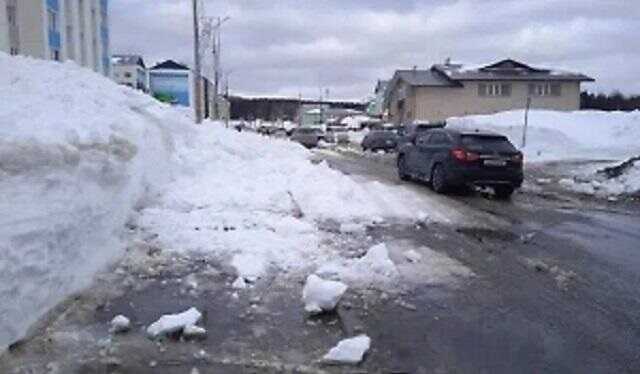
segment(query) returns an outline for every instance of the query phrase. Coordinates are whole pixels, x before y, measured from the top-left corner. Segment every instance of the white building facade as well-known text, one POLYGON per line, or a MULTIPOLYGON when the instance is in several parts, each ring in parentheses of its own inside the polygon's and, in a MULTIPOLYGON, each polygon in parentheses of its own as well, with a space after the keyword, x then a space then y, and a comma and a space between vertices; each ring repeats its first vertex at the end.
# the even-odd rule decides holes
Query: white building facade
POLYGON ((23 55, 32 57, 59 61, 72 60, 81 65, 107 76, 111 76, 111 70, 109 44, 108 0, 0 0, 0 50, 15 55, 23 55))
POLYGON ((143 58, 138 55, 126 55, 118 54, 111 57, 112 78, 119 84, 124 85, 147 92, 147 84, 146 69, 143 58))

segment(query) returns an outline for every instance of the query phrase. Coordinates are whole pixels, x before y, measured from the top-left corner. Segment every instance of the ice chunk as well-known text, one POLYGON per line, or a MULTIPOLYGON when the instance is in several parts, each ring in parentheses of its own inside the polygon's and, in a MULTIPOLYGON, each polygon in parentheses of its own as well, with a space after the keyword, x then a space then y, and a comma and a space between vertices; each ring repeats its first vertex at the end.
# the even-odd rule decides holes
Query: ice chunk
POLYGON ((369 337, 365 335, 360 335, 352 338, 342 340, 323 357, 323 360, 330 363, 345 364, 356 364, 362 361, 364 354, 369 350, 371 341, 369 337))
POLYGON ((405 257, 408 261, 413 263, 420 262, 422 258, 422 255, 416 251, 412 249, 411 249, 409 250, 408 250, 403 253, 405 257))
POLYGON ((232 283, 232 287, 235 289, 243 289, 247 288, 247 284, 244 278, 240 276, 232 283))
POLYGON ((130 320, 126 317, 122 315, 118 315, 112 319, 111 324, 111 331, 114 333, 122 333, 128 331, 130 328, 130 320))
POLYGON ((365 226, 361 224, 357 223, 342 223, 340 226, 340 231, 341 233, 350 234, 354 234, 363 233, 365 230, 365 226))
POLYGON ((161 335, 164 335, 179 331, 190 325, 195 325, 203 315, 195 308, 193 307, 183 312, 176 314, 168 314, 163 316, 147 328, 147 333, 150 337, 155 338, 161 335))
POLYGON ((305 310, 310 313, 315 314, 333 310, 348 287, 344 283, 337 281, 325 280, 314 274, 308 276, 303 292, 303 300, 305 304, 305 310))
POLYGON ((201 338, 205 337, 207 333, 206 329, 203 328, 195 325, 188 325, 184 327, 183 332, 183 336, 187 337, 188 338, 201 338))
POLYGON ((365 256, 360 259, 359 264, 362 270, 368 268, 380 274, 383 274, 391 277, 397 275, 397 270, 393 262, 389 257, 388 249, 384 243, 380 243, 370 248, 365 256))

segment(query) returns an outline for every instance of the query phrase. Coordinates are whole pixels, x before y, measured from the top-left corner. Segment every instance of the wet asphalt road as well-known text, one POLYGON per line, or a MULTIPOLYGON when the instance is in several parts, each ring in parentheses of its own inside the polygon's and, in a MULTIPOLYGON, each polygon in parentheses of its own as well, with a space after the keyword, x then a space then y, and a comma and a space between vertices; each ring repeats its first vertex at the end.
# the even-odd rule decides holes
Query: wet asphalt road
POLYGON ((207 257, 158 258, 156 264, 142 268, 124 266, 127 271, 103 277, 91 290, 67 302, 49 317, 31 338, 0 357, 0 373, 193 373, 196 367, 199 373, 322 372, 413 373, 640 373, 640 211, 636 202, 609 204, 566 194, 545 192, 529 187, 506 203, 478 193, 439 197, 423 185, 398 181, 391 156, 363 156, 325 152, 317 154, 334 168, 363 181, 374 181, 412 190, 472 217, 474 224, 392 224, 366 228, 369 242, 400 242, 413 247, 427 246, 460 262, 476 274, 453 287, 434 284, 405 289, 394 295, 372 289, 347 292, 336 313, 319 319, 309 319, 302 311, 299 298, 302 281, 283 282, 266 278, 237 300, 228 286, 234 279, 233 271, 207 257), (204 312, 203 326, 210 332, 204 341, 150 341, 139 331, 163 313, 180 311, 194 305, 204 312), (364 362, 355 367, 322 366, 317 360, 340 339, 365 331, 373 342, 364 362), (118 312, 130 316, 135 328, 130 334, 109 338, 107 323, 118 312), (183 280, 193 273, 204 287, 190 291, 183 280))

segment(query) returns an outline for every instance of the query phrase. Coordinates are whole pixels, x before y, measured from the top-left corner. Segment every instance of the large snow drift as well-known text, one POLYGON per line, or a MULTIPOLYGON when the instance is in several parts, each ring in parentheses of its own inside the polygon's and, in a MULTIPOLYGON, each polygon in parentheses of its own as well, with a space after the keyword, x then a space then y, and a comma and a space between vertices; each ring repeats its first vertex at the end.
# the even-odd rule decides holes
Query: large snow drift
MULTIPOLYGON (((391 187, 376 183, 357 182, 323 164, 310 163, 311 154, 300 145, 283 140, 268 139, 252 133, 237 133, 210 121, 197 128, 184 111, 161 104, 151 98, 70 63, 56 63, 0 54, 0 210, 4 213, 0 219, 0 300, 9 301, 0 303, 0 348, 23 335, 30 324, 64 297, 89 285, 93 275, 121 256, 125 247, 125 224, 129 221, 158 236, 156 244, 164 250, 208 252, 234 267, 241 279, 254 280, 272 268, 283 272, 313 268, 341 256, 339 249, 322 247, 317 222, 323 221, 366 223, 374 217, 414 220, 417 213, 414 202, 415 196, 397 195, 391 187)), ((433 214, 432 220, 447 220, 451 212, 439 207, 433 214)))
POLYGON ((149 97, 116 85, 108 79, 70 63, 62 64, 0 54, 0 212, 0 318, 0 348, 22 335, 28 326, 63 297, 88 285, 93 274, 122 253, 121 237, 123 226, 132 213, 132 208, 156 186, 167 180, 172 148, 171 114, 149 97), (158 121, 150 117, 149 112, 156 112, 158 121))
MULTIPOLYGON (((620 160, 640 154, 640 144, 637 140, 640 136, 640 112, 613 112, 591 111, 564 112, 540 110, 529 111, 526 146, 523 150, 525 154, 525 161, 544 161, 573 159, 596 160, 620 160)), ((524 110, 516 110, 487 115, 475 115, 448 119, 448 126, 472 130, 479 129, 495 131, 507 135, 516 147, 521 147, 524 122, 524 110)))

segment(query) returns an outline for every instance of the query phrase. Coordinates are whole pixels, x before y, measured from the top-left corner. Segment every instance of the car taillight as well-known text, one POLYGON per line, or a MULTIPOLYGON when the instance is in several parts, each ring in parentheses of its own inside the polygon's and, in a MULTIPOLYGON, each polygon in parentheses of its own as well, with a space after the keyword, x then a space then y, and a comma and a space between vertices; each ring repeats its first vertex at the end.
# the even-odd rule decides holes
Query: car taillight
POLYGON ((459 161, 466 162, 471 162, 476 161, 480 158, 478 153, 469 152, 462 148, 455 148, 450 151, 453 157, 453 158, 459 161))
POLYGON ((511 161, 515 162, 516 163, 522 163, 523 161, 523 154, 521 153, 517 153, 511 157, 511 161))

